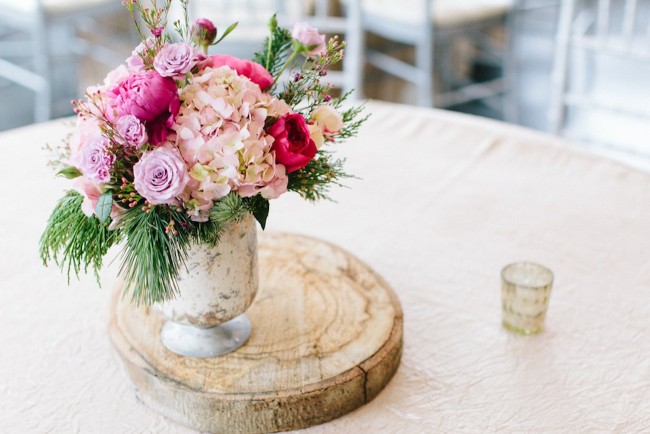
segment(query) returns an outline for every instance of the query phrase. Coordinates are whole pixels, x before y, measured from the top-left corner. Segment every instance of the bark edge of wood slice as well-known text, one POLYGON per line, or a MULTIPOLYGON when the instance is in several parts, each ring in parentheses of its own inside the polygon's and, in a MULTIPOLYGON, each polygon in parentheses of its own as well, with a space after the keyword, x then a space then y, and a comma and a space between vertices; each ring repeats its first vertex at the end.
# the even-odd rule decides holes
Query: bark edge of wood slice
POLYGON ((259 253, 260 287, 256 299, 247 312, 254 329, 248 343, 234 353, 211 359, 197 359, 178 356, 165 349, 160 342, 159 333, 165 319, 150 307, 135 307, 122 297, 122 284, 116 286, 111 310, 109 332, 113 345, 140 401, 172 420, 200 431, 254 433, 293 430, 320 424, 347 414, 375 398, 388 383, 399 366, 402 350, 403 317, 400 303, 389 285, 367 265, 338 247, 313 238, 291 234, 269 233, 260 236, 259 253))

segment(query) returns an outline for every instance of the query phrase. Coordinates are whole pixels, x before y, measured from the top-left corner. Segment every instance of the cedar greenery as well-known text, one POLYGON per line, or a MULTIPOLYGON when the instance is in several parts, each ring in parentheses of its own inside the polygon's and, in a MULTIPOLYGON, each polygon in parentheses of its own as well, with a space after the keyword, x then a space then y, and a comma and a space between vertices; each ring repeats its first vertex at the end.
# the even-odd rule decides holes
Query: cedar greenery
POLYGON ((103 259, 109 248, 120 240, 120 231, 110 231, 106 223, 102 224, 96 217, 87 217, 82 210, 83 196, 75 191, 69 191, 58 203, 54 209, 48 221, 47 226, 40 240, 40 256, 45 266, 52 260, 63 270, 67 271, 68 283, 73 272, 78 278, 81 271, 85 273, 92 267, 98 282, 99 278, 98 270, 102 267, 103 259))

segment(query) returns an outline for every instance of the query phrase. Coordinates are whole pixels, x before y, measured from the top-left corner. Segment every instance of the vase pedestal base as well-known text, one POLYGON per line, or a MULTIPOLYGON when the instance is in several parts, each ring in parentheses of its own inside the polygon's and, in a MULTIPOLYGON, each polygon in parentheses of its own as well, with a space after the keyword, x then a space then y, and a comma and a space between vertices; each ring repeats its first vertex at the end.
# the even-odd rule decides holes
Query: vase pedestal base
POLYGON ((197 358, 208 358, 222 356, 239 348, 245 344, 251 333, 251 324, 246 315, 242 314, 231 320, 209 328, 201 328, 178 323, 168 320, 162 328, 160 336, 162 343, 167 349, 181 356, 197 358))
POLYGON ((247 312, 252 328, 249 340, 238 349, 221 357, 207 358, 182 357, 168 350, 161 342, 161 332, 166 320, 152 308, 131 306, 127 297, 121 297, 122 287, 116 288, 111 314, 110 333, 112 341, 128 376, 135 386, 141 401, 172 420, 204 432, 273 432, 304 428, 337 418, 367 403, 379 394, 397 370, 402 350, 402 311, 396 296, 384 280, 353 256, 330 244, 310 238, 285 234, 265 234, 260 236, 259 252, 260 286, 256 299, 247 312))

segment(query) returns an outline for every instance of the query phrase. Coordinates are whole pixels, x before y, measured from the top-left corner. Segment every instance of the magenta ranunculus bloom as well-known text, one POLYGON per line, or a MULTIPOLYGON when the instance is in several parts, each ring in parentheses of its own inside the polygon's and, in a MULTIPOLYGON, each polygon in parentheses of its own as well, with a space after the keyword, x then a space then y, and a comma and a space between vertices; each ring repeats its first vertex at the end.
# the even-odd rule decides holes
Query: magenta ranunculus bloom
POLYGON ((183 191, 189 181, 188 171, 185 163, 179 153, 172 145, 168 143, 145 153, 134 167, 134 181, 135 189, 150 203, 154 205, 175 203, 178 197, 183 191))
POLYGON ((173 119, 180 107, 180 100, 174 80, 168 77, 163 77, 157 72, 152 70, 129 76, 123 80, 109 91, 109 107, 107 113, 109 120, 115 120, 126 115, 132 115, 144 122, 153 121, 162 116, 173 119))
POLYGON ((263 91, 273 84, 274 80, 271 74, 261 65, 255 62, 237 58, 229 55, 214 55, 209 58, 206 66, 212 66, 214 69, 222 66, 227 66, 236 71, 238 74, 249 78, 252 82, 257 84, 263 91))
POLYGON ((163 47, 156 56, 154 60, 154 68, 162 77, 175 77, 182 76, 190 72, 201 58, 201 56, 197 49, 186 43, 173 43, 163 47))
POLYGON ((126 115, 119 119, 116 124, 116 129, 119 136, 115 136, 115 140, 127 146, 135 148, 139 148, 146 143, 147 143, 148 137, 144 124, 139 119, 132 115, 126 115))
POLYGON ((290 113, 285 115, 273 124, 268 130, 268 134, 274 137, 275 140, 272 148, 275 152, 277 163, 283 164, 286 168, 287 173, 291 173, 304 167, 315 157, 317 150, 315 143, 311 138, 310 132, 303 116, 297 113, 290 113))

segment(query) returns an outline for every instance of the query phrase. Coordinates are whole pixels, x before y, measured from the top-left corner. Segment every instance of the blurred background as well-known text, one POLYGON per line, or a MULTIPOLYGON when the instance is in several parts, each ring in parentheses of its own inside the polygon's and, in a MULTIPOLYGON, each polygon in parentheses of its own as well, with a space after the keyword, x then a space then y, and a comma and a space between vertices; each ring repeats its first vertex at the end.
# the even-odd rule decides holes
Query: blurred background
MULTIPOLYGON (((247 58, 262 45, 269 16, 276 11, 282 24, 305 21, 331 36, 338 35, 348 41, 345 60, 339 71, 325 77, 342 92, 356 87, 358 97, 453 110, 502 120, 570 138, 587 149, 650 171, 650 0, 238 0, 191 0, 190 18, 205 17, 212 19, 221 31, 237 20, 240 27, 214 50, 247 58)), ((102 81, 105 74, 127 58, 140 40, 120 0, 0 0, 0 131, 73 114, 69 101, 81 97, 86 86, 102 81)), ((181 16, 176 7, 172 15, 181 16)))

